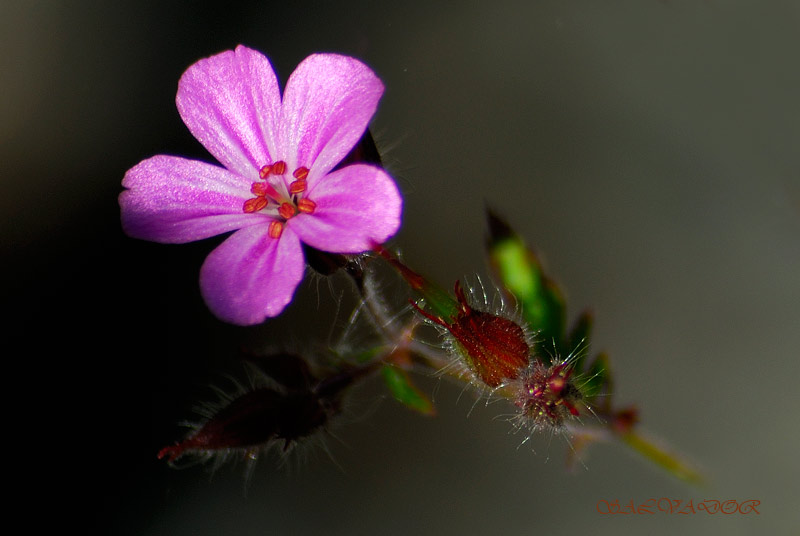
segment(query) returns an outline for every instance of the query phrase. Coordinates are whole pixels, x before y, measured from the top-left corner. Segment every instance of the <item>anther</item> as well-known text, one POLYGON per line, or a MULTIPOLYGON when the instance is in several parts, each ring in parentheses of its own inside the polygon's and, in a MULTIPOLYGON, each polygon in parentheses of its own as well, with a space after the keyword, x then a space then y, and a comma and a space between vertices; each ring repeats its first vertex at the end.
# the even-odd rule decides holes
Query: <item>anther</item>
POLYGON ((277 239, 281 236, 283 229, 283 223, 276 220, 270 222, 268 229, 268 234, 272 239, 277 239))
POLYGON ((299 179, 292 182, 289 186, 289 194, 293 195, 304 192, 307 187, 307 181, 303 179, 299 179))
POLYGON ((294 205, 287 202, 283 202, 280 206, 278 211, 281 217, 285 219, 289 219, 296 214, 294 205))
POLYGON ((254 182, 251 186, 251 191, 254 195, 264 197, 267 193, 267 183, 259 182, 254 182))
POLYGON ((270 173, 271 171, 272 166, 270 165, 265 165, 260 169, 259 174, 260 178, 262 179, 266 179, 270 173))
POLYGON ((303 198, 297 201, 297 207, 299 211, 308 214, 313 214, 316 208, 316 203, 308 199, 303 198))
POLYGON ((273 163, 271 168, 271 172, 276 175, 283 175, 286 171, 286 163, 283 161, 278 161, 274 163, 273 163))
POLYGON ((293 173, 293 177, 299 180, 305 180, 309 173, 309 169, 305 167, 298 167, 293 173))
POLYGON ((264 208, 268 203, 266 197, 257 197, 246 200, 243 205, 243 212, 247 213, 251 213, 256 212, 264 208))

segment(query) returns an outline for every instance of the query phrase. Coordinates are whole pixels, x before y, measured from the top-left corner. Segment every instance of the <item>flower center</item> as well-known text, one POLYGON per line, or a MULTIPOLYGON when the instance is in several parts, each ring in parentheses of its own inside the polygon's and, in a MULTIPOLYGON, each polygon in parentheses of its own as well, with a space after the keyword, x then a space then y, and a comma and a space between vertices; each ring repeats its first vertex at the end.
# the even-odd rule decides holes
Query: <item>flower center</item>
POLYGON ((284 161, 278 161, 261 167, 259 174, 262 181, 251 183, 251 192, 255 197, 246 200, 243 205, 243 213, 264 212, 276 218, 270 223, 268 233, 271 238, 279 238, 282 233, 285 222, 299 213, 313 214, 316 208, 316 203, 304 197, 307 186, 307 177, 310 169, 303 167, 298 167, 292 174, 293 180, 289 181, 285 176, 288 168, 284 161))

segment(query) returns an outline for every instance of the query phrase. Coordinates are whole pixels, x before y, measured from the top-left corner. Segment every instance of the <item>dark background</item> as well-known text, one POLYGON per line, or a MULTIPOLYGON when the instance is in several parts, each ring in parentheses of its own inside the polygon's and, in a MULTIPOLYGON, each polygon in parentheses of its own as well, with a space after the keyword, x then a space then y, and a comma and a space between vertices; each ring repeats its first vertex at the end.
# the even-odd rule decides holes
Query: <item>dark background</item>
POLYGON ((800 8, 794 1, 551 2, 228 2, 4 2, 0 8, 0 161, 3 273, 9 387, 23 390, 8 407, 35 487, 46 481, 81 504, 71 512, 104 534, 400 534, 511 533, 784 534, 797 523, 798 361, 800 275, 800 66, 800 8), (260 463, 245 499, 240 471, 170 470, 154 453, 181 435, 177 424, 221 373, 230 371, 240 347, 302 340, 331 330, 332 295, 326 284, 307 279, 286 315, 256 329, 225 326, 209 315, 199 295, 196 273, 217 240, 170 247, 132 240, 121 234, 116 199, 125 170, 159 152, 209 159, 181 122, 173 103, 178 77, 192 62, 242 42, 269 55, 282 82, 309 52, 332 51, 358 56, 372 67, 388 87, 372 127, 405 197, 404 226, 394 242, 414 267, 446 285, 466 274, 483 273, 484 202, 496 208, 537 248, 567 292, 572 314, 590 305, 596 313, 595 349, 608 349, 617 372, 617 401, 640 406, 645 427, 706 467, 712 487, 695 489, 664 475, 618 445, 598 445, 575 474, 564 470, 564 439, 543 437, 522 448, 495 406, 468 412, 472 401, 454 386, 426 379, 424 388, 435 395, 440 416, 426 420, 364 391, 355 412, 358 421, 337 429, 331 448, 335 463, 320 450, 284 469, 274 457, 260 463), (642 502, 650 498, 762 500, 761 516, 600 516, 595 509, 599 499, 642 502))

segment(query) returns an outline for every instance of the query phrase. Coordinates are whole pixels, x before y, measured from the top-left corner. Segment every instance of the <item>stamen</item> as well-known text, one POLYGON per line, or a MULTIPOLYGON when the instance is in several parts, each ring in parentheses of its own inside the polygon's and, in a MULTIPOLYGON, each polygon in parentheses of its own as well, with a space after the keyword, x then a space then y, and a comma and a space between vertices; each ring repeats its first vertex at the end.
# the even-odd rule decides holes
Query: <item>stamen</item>
POLYGON ((280 206, 278 211, 281 217, 285 219, 289 219, 296 214, 294 205, 287 202, 283 202, 280 206))
POLYGON ((271 172, 276 175, 283 175, 286 171, 287 164, 283 161, 278 161, 272 164, 271 172))
POLYGON ((299 180, 305 180, 309 173, 309 169, 305 167, 298 167, 293 173, 293 177, 299 180))
POLYGON ((264 197, 267 193, 267 183, 258 182, 254 182, 251 186, 251 191, 254 195, 264 197))
POLYGON ((292 182, 289 187, 289 194, 293 195, 304 192, 307 187, 307 181, 303 179, 299 179, 292 182))
POLYGON ((271 171, 271 165, 266 165, 261 168, 261 170, 260 168, 259 175, 261 179, 265 179, 267 178, 271 171))
POLYGON ((283 223, 276 220, 270 222, 268 229, 268 234, 272 239, 277 239, 281 236, 283 229, 283 223))
POLYGON ((308 199, 303 198, 297 201, 297 207, 299 211, 308 214, 313 214, 316 208, 316 203, 308 199))
POLYGON ((243 212, 247 213, 251 213, 256 212, 264 208, 268 203, 266 198, 262 196, 257 197, 249 199, 244 202, 243 207, 243 212))

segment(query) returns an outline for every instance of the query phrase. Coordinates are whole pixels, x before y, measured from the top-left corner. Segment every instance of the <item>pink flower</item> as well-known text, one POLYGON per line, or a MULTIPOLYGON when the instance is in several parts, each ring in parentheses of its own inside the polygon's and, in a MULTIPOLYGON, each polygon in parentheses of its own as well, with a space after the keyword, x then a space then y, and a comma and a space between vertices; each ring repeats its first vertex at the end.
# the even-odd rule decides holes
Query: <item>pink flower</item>
POLYGON ((331 54, 315 54, 305 59, 289 77, 282 99, 276 76, 267 58, 258 52, 241 46, 195 63, 181 76, 176 101, 181 118, 193 134, 224 167, 168 155, 158 155, 143 161, 125 173, 120 199, 123 230, 130 236, 165 243, 184 243, 236 231, 209 254, 200 271, 200 289, 211 311, 222 320, 241 325, 256 324, 281 313, 292 297, 306 269, 300 241, 317 249, 335 253, 360 253, 390 238, 400 227, 402 200, 394 181, 382 168, 363 164, 350 165, 331 172, 362 137, 382 95, 383 85, 369 68, 354 58, 331 54))

